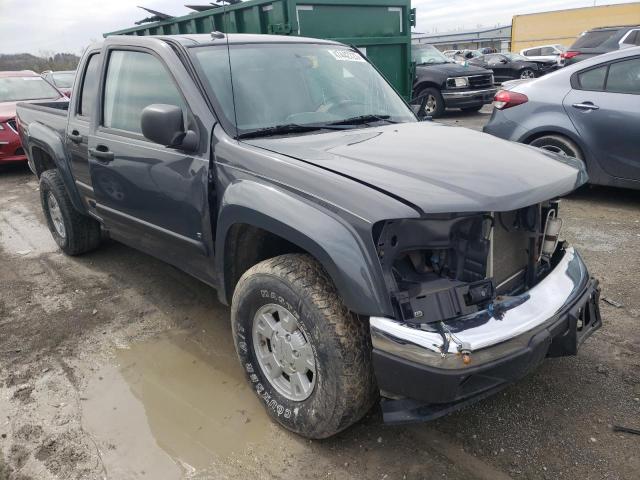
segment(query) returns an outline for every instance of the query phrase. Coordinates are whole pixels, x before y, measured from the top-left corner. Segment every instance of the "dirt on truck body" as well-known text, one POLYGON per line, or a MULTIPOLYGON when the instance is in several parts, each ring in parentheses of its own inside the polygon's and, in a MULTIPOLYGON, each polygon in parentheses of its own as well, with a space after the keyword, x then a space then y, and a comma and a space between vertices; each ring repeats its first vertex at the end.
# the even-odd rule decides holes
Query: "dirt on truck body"
POLYGON ((601 324, 598 281, 591 277, 577 249, 561 239, 563 223, 558 199, 588 180, 582 161, 499 140, 483 134, 417 120, 410 108, 357 50, 335 42, 287 37, 242 35, 113 37, 85 51, 70 104, 18 104, 18 129, 37 177, 44 215, 56 244, 71 257, 98 249, 106 236, 163 260, 215 288, 222 303, 230 306, 232 338, 247 384, 271 418, 289 430, 309 438, 327 438, 355 424, 380 400, 387 423, 434 419, 495 393, 534 370, 547 357, 572 355, 601 324))

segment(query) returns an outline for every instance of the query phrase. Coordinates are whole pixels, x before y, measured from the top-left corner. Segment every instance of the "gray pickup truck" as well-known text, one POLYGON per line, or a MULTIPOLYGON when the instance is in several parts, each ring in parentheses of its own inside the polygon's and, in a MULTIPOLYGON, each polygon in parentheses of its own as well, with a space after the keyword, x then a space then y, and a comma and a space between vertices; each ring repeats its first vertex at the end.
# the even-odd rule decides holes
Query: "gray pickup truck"
POLYGON ((583 162, 472 131, 417 120, 407 104, 356 49, 334 42, 293 37, 212 34, 208 35, 142 37, 117 35, 87 49, 80 63, 70 102, 18 104, 18 129, 33 170, 39 179, 42 204, 49 229, 61 249, 71 256, 90 252, 107 236, 158 257, 216 288, 222 303, 231 305, 232 336, 246 377, 272 417, 284 427, 310 438, 328 437, 358 421, 380 398, 385 421, 402 422, 434 418, 491 394, 523 376, 548 356, 574 355, 580 345, 601 323, 598 307, 599 290, 578 253, 560 238, 559 198, 587 181, 583 162))

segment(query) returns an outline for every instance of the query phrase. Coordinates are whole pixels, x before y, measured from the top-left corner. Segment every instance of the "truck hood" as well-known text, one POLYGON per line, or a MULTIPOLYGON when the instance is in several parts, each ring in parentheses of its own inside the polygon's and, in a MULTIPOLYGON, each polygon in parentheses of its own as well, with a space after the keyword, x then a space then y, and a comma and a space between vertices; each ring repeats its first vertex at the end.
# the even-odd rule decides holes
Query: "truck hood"
POLYGON ((243 140, 248 144, 305 162, 347 177, 388 194, 412 206, 420 213, 446 213, 508 211, 531 205, 566 194, 587 181, 585 165, 580 161, 463 128, 447 126, 431 122, 409 123, 317 134, 243 140))
POLYGON ((454 77, 468 75, 491 74, 493 72, 481 67, 472 65, 462 65, 455 63, 448 63, 444 64, 435 64, 431 65, 427 64, 423 65, 416 65, 417 74, 419 74, 421 69, 434 71, 448 77, 454 77))

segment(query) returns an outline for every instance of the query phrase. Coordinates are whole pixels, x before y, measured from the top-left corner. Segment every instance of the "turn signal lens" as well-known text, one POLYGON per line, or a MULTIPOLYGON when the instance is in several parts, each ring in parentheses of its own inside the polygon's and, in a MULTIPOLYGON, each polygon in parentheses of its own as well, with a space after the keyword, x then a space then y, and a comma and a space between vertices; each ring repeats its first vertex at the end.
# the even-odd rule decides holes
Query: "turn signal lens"
POLYGON ((493 103, 496 109, 502 110, 526 103, 528 101, 528 97, 523 94, 511 91, 504 90, 500 90, 495 94, 493 103))

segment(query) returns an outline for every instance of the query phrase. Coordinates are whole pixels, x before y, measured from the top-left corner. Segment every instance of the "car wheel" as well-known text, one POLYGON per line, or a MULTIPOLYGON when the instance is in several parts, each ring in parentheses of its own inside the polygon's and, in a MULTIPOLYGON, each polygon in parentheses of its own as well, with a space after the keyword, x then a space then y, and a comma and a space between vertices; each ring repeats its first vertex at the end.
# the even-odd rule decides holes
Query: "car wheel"
POLYGON ((460 109, 464 112, 477 112, 481 110, 483 106, 484 105, 479 105, 471 107, 466 107, 460 109))
POLYGON ((101 228, 99 222, 78 212, 73 206, 63 182, 57 170, 47 170, 40 176, 40 192, 42 207, 48 227, 54 239, 58 245, 66 254, 74 256, 90 251, 98 247, 101 239, 101 228))
POLYGON ((417 114, 419 118, 430 116, 434 118, 441 116, 445 110, 445 105, 443 97, 438 89, 431 87, 426 87, 418 92, 412 101, 412 105, 419 105, 420 107, 417 114))
POLYGON ((308 438, 326 438, 348 427, 361 418, 370 408, 377 397, 371 359, 371 346, 367 322, 350 312, 342 302, 330 279, 319 264, 306 254, 289 254, 266 260, 256 265, 243 274, 234 291, 231 312, 232 327, 236 349, 242 366, 253 389, 271 417, 286 428, 308 438))
POLYGON ((520 79, 531 79, 535 78, 535 72, 531 69, 526 68, 520 71, 520 79))
POLYGON ((530 142, 530 145, 546 150, 559 154, 580 159, 584 159, 582 153, 579 147, 574 142, 567 138, 559 135, 546 135, 541 137, 537 138, 530 142))

